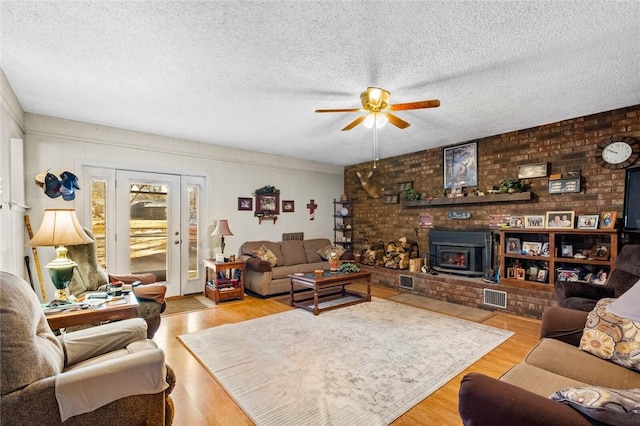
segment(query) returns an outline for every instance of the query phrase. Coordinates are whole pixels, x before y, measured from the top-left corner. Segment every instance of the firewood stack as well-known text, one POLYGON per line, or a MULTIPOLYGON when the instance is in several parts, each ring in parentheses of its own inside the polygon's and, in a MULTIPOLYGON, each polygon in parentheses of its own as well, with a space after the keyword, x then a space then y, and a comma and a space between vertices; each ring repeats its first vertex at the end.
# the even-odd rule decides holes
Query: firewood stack
POLYGON ((387 252, 383 259, 384 265, 387 268, 404 270, 409 269, 410 259, 419 257, 418 247, 416 242, 405 237, 403 237, 398 240, 400 244, 397 245, 395 242, 390 242, 387 246, 387 252))
POLYGON ((367 248, 362 252, 361 259, 361 263, 366 265, 377 266, 384 266, 383 258, 385 254, 384 243, 380 242, 381 243, 376 243, 367 248))

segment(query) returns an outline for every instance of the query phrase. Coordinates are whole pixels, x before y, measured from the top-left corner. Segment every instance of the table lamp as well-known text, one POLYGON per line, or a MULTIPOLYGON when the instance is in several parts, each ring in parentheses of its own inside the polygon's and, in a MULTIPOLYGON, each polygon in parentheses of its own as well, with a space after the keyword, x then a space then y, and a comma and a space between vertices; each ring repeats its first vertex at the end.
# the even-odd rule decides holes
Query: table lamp
POLYGON ((234 234, 230 231, 227 220, 219 220, 214 230, 210 236, 220 236, 220 244, 221 252, 223 255, 225 246, 224 237, 227 236, 231 236, 234 234))
POLYGON ((27 245, 32 246, 56 246, 56 258, 45 266, 49 271, 53 283, 57 290, 55 299, 63 300, 67 300, 66 290, 73 276, 73 269, 77 264, 72 260, 67 258, 67 250, 64 245, 71 245, 86 244, 93 241, 84 231, 79 223, 74 209, 46 209, 39 229, 27 245))

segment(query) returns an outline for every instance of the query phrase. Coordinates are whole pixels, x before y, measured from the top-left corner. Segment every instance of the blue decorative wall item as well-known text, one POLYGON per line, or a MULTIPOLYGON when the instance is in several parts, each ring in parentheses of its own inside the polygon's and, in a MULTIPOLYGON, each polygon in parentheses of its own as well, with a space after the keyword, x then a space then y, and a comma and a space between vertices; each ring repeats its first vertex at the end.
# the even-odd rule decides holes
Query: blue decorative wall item
POLYGON ((56 198, 60 196, 65 200, 70 201, 75 199, 75 191, 80 189, 77 176, 70 172, 66 171, 60 174, 60 178, 48 172, 43 172, 37 175, 35 180, 38 185, 44 189, 44 193, 51 198, 56 198))

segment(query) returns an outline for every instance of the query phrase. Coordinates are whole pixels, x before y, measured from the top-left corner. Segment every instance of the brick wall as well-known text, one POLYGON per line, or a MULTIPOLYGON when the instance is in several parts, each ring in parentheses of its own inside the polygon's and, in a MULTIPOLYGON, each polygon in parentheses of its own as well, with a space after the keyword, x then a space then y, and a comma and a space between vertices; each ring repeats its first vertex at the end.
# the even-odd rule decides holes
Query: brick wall
MULTIPOLYGON (((640 105, 629 107, 489 137, 478 139, 478 187, 481 191, 510 177, 517 178, 519 165, 548 161, 552 175, 579 169, 582 175, 582 193, 548 194, 548 177, 530 179, 533 200, 519 202, 421 208, 403 208, 401 204, 385 204, 382 199, 370 199, 361 186, 355 171, 371 169, 372 162, 345 167, 345 194, 354 200, 354 240, 357 253, 365 242, 394 241, 403 236, 414 237, 420 215, 434 215, 434 228, 447 229, 487 229, 489 214, 543 214, 547 211, 560 210, 574 210, 577 214, 595 214, 604 211, 617 211, 619 218, 622 213, 625 170, 615 171, 601 167, 595 159, 597 143, 609 136, 628 136, 640 138, 640 105), (470 220, 450 220, 447 215, 449 211, 468 211, 472 215, 470 220)), ((397 193, 397 185, 402 182, 413 181, 414 189, 433 195, 443 187, 443 147, 380 160, 372 178, 381 184, 384 196, 397 193)), ((422 253, 428 246, 428 230, 421 228, 418 232, 418 240, 422 253)), ((525 299, 521 307, 514 306, 513 312, 525 314, 530 304, 525 299)), ((538 295, 532 295, 531 300, 538 299, 538 295)))

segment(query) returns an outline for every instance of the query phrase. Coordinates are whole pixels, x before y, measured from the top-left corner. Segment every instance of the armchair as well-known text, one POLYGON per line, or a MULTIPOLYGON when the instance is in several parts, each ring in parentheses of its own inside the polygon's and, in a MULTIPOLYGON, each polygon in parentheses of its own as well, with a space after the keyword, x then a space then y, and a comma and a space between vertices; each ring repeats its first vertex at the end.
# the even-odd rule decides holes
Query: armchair
POLYGON ((591 311, 599 299, 611 297, 617 298, 631 288, 640 278, 640 244, 628 244, 623 246, 616 260, 615 266, 611 272, 605 285, 588 284, 577 282, 555 282, 555 293, 559 306, 567 308, 585 311, 591 311))
POLYGON ((164 363, 164 354, 152 340, 146 339, 146 324, 140 317, 56 336, 49 327, 36 295, 24 280, 5 272, 0 272, 0 391, 0 411, 3 425, 45 424, 50 425, 96 425, 101 424, 170 425, 173 418, 173 405, 169 395, 175 384, 174 372, 164 363))
POLYGON ((139 301, 137 316, 144 319, 147 323, 147 337, 152 338, 159 327, 161 319, 160 315, 166 308, 165 296, 166 290, 166 284, 157 283, 155 275, 151 273, 139 274, 109 274, 99 265, 97 257, 97 244, 91 230, 83 229, 94 241, 90 243, 66 247, 68 251, 67 256, 78 264, 74 271, 73 277, 68 289, 69 293, 78 297, 89 291, 105 291, 109 282, 121 282, 125 284, 131 284, 138 281, 142 284, 132 289, 139 301))

